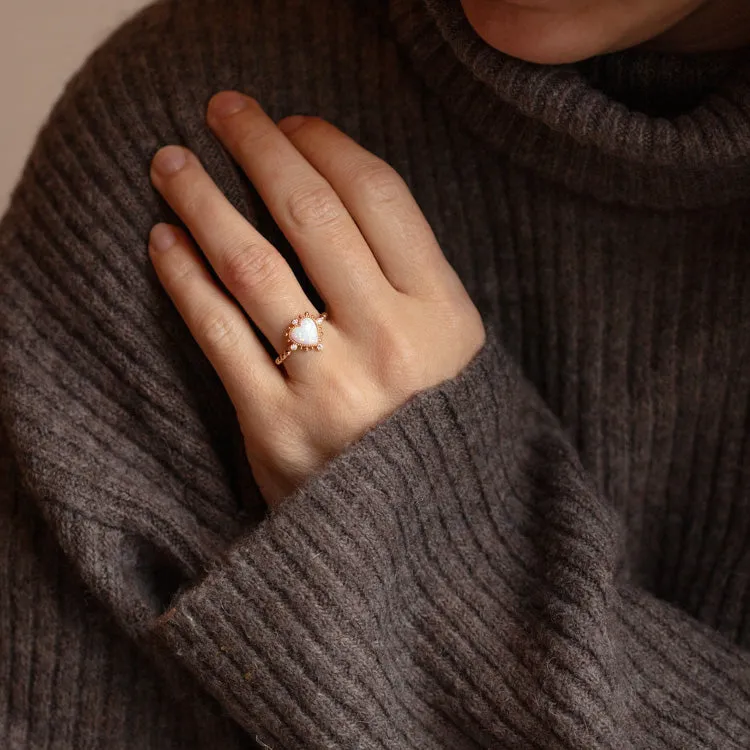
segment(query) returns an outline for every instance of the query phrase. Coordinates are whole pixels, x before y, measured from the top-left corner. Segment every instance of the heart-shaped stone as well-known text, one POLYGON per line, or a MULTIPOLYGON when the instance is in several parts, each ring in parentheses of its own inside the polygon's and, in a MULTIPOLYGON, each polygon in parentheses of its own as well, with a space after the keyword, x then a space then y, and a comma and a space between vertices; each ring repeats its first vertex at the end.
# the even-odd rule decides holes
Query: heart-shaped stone
POLYGON ((317 346, 319 341, 319 334, 318 327, 314 319, 308 317, 301 319, 299 325, 292 328, 289 334, 291 341, 301 346, 317 346))

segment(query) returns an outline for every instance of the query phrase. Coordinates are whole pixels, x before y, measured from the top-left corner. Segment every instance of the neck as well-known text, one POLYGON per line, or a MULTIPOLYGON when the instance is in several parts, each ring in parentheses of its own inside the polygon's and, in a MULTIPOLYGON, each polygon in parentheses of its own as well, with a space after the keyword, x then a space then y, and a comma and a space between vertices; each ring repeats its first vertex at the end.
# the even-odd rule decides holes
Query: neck
POLYGON ((681 22, 643 46, 648 48, 678 53, 696 53, 738 49, 750 44, 750 2, 746 0, 712 0, 703 4, 681 22))

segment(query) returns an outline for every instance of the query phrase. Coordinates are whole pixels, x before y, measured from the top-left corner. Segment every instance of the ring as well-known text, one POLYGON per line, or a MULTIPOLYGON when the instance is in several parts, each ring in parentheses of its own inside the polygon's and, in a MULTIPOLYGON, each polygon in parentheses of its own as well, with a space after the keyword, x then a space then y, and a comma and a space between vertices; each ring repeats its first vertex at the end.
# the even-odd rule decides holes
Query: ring
POLYGON ((306 312, 293 319, 285 331, 286 351, 280 356, 276 358, 275 363, 280 366, 295 351, 320 351, 324 348, 322 343, 323 333, 322 323, 328 317, 326 312, 315 318, 306 312))

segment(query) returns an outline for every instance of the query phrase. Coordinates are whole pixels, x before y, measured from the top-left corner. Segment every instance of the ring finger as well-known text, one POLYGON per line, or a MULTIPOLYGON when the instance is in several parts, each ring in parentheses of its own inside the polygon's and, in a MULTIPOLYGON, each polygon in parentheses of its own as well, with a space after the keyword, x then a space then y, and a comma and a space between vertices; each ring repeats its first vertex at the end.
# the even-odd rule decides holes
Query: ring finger
POLYGON ((149 248, 157 275, 202 350, 217 372, 238 412, 259 406, 258 400, 267 401, 280 396, 283 378, 272 362, 239 308, 218 288, 195 247, 182 232, 166 224, 153 227, 150 237, 149 248))
MULTIPOLYGON (((239 214, 205 171, 196 157, 188 150, 178 146, 168 146, 157 152, 152 164, 152 182, 183 221, 226 287, 280 355, 285 349, 284 330, 293 317, 307 311, 314 315, 318 312, 302 289, 293 272, 281 255, 256 229, 239 214)), ((294 367, 293 358, 288 361, 288 369, 294 367)))

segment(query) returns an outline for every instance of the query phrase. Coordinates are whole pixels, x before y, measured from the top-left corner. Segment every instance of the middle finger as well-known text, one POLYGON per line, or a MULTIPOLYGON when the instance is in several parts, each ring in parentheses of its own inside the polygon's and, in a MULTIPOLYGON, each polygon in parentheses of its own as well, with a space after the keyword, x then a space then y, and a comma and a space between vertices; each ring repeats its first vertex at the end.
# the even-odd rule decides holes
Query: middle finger
POLYGON ((344 318, 347 311, 356 311, 357 316, 390 287, 364 237, 332 187, 298 151, 254 100, 236 92, 224 92, 212 98, 208 113, 209 123, 251 180, 277 223, 297 253, 309 277, 338 319, 344 318))

